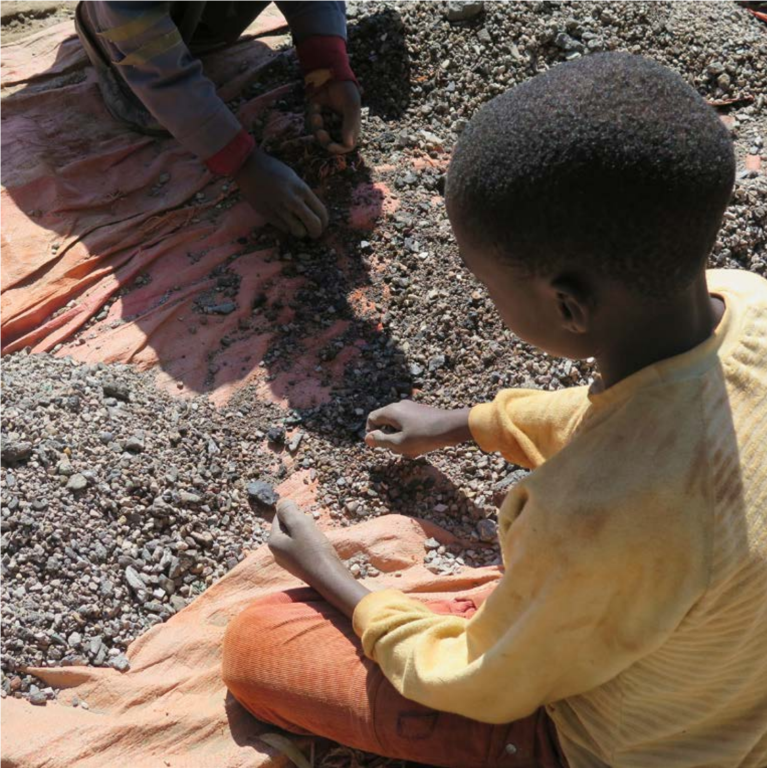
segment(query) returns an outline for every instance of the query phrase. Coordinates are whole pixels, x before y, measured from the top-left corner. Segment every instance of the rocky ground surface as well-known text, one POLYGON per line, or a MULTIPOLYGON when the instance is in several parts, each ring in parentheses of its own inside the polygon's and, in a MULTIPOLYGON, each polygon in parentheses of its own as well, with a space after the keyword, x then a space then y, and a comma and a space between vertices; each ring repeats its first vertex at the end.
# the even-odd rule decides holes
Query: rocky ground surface
MULTIPOLYGON (((39 704, 56 695, 17 670, 21 664, 93 664, 127 668, 126 645, 147 628, 170 617, 261 542, 268 531, 270 491, 294 471, 304 470, 319 483, 316 510, 328 510, 334 524, 345 525, 393 511, 426 517, 456 533, 462 544, 447 548, 427 540, 423 560, 437 573, 497 562, 494 515, 498 499, 520 471, 467 445, 411 462, 367 449, 360 440, 368 411, 405 395, 439 406, 461 406, 488 399, 502 386, 527 386, 550 389, 587 383, 592 375, 591 363, 557 360, 536 352, 503 329, 484 291, 461 266, 441 200, 448 153, 474 111, 489 98, 561 61, 598 51, 627 50, 648 55, 677 70, 719 110, 735 138, 739 165, 736 190, 711 263, 767 274, 767 29, 733 3, 350 3, 349 47, 355 69, 365 89, 364 136, 359 155, 398 196, 398 211, 384 218, 363 244, 360 270, 371 284, 385 333, 374 334, 353 312, 344 294, 356 276, 328 270, 321 244, 283 248, 284 270, 306 276, 306 309, 268 353, 272 361, 286 360, 312 338, 313 301, 335 304, 338 316, 352 321, 348 337, 367 341, 327 404, 303 411, 285 411, 257 401, 247 388, 219 411, 203 397, 182 402, 156 390, 150 377, 124 367, 79 364, 52 356, 19 354, 3 359, 2 539, 3 605, 2 695, 24 696, 39 704)), ((360 168, 351 163, 333 176, 339 196, 360 168)), ((309 178, 326 170, 316 163, 298 168, 309 178)), ((282 61, 269 76, 277 80, 295 63, 282 61)), ((349 563, 360 577, 372 574, 368 563, 349 563)), ((337 765, 369 764, 357 755, 337 765)), ((336 345, 322 352, 328 361, 340 351, 336 345)))

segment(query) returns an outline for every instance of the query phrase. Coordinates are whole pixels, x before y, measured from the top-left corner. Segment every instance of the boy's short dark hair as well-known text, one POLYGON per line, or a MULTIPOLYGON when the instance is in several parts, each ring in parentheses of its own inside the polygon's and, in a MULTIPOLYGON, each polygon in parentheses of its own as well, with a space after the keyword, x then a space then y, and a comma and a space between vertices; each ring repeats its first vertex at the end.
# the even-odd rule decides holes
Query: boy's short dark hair
POLYGON ((730 135, 712 108, 676 73, 644 57, 622 53, 594 54, 559 65, 491 100, 472 119, 455 148, 446 183, 449 209, 471 241, 534 275, 582 267, 616 279, 640 293, 656 298, 667 297, 686 287, 703 267, 712 247, 734 184, 735 162, 730 135))

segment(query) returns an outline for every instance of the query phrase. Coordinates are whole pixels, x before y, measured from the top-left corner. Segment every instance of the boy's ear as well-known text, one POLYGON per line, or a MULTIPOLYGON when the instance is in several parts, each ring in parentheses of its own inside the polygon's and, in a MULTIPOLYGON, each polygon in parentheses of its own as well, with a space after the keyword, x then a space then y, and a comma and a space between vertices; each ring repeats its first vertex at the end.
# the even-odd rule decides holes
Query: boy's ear
POLYGON ((571 333, 580 335, 588 333, 592 328, 595 305, 594 295, 587 281, 578 275, 569 274, 559 276, 551 281, 550 285, 560 318, 564 329, 571 333))

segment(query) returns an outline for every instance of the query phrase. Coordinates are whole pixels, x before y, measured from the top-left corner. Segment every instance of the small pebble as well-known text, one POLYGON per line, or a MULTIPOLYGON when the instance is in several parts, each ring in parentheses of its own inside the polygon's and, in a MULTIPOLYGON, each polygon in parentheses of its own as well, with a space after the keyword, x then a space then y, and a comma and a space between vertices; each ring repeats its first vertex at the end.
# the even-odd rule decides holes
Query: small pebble
POLYGON ((2 443, 0 450, 0 456, 4 464, 13 464, 27 461, 30 457, 32 453, 33 447, 31 443, 27 441, 17 441, 8 439, 3 436, 2 443))
POLYGON ((80 473, 76 473, 70 477, 66 485, 67 489, 71 491, 80 491, 84 489, 88 486, 88 482, 85 476, 80 473))
POLYGON ((122 654, 114 657, 110 660, 109 665, 110 666, 120 672, 127 672, 130 668, 130 663, 126 656, 122 654))

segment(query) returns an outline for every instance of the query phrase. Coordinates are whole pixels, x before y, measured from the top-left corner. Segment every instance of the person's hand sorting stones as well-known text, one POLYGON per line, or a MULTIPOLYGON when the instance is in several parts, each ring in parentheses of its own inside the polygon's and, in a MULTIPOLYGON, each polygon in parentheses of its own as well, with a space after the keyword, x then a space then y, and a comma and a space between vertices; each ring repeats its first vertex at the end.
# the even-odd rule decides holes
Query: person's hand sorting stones
MULTIPOLYGON (((104 101, 112 117, 136 131, 155 136, 173 135, 184 147, 198 156, 213 173, 232 177, 253 209, 276 228, 297 237, 319 237, 328 224, 327 210, 317 196, 290 167, 256 147, 254 139, 218 95, 214 84, 206 77, 198 55, 219 46, 232 44, 268 4, 260 2, 156 2, 126 3, 96 0, 78 4, 76 11, 76 30, 96 72, 104 101)), ((347 56, 345 7, 343 2, 294 2, 276 2, 290 26, 307 91, 307 128, 331 155, 353 151, 360 132, 360 90, 347 56), (330 121, 340 119, 340 136, 334 137, 330 121)))

